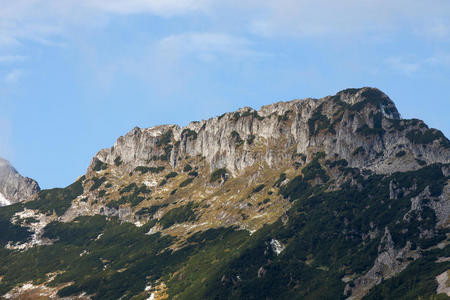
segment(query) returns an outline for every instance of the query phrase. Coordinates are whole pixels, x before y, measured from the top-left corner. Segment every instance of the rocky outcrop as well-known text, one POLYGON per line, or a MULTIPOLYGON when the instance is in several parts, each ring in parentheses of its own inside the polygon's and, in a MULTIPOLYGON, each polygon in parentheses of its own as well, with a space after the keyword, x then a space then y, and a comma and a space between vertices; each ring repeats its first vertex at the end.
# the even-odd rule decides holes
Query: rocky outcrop
POLYGON ((0 158, 0 206, 10 205, 11 204, 26 201, 30 199, 37 194, 40 190, 38 183, 32 179, 25 177, 21 176, 9 162, 5 160, 0 158))
POLYGON ((123 171, 128 172, 138 166, 157 166, 164 160, 174 167, 185 156, 203 156, 209 164, 211 169, 225 168, 235 176, 257 161, 264 161, 271 167, 296 154, 305 155, 308 162, 318 152, 325 152, 328 157, 345 159, 349 166, 370 170, 376 173, 384 174, 400 171, 415 170, 425 164, 450 162, 450 148, 448 140, 437 130, 428 128, 421 120, 402 120, 393 102, 382 92, 373 88, 343 90, 336 95, 318 99, 295 100, 263 106, 259 111, 246 107, 235 112, 198 122, 192 122, 188 126, 166 125, 143 129, 137 127, 117 140, 113 147, 101 150, 93 159, 89 170, 92 171, 98 163, 120 164, 123 171))

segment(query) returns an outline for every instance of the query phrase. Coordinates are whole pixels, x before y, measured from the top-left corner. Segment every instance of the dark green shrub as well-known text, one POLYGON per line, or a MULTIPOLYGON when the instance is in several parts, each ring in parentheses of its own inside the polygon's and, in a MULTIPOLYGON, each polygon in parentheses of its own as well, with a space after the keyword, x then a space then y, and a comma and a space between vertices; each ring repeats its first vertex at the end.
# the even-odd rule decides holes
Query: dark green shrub
POLYGON ((188 175, 193 177, 197 177, 198 176, 198 172, 194 170, 194 171, 189 172, 188 175))
POLYGON ((247 142, 249 145, 253 144, 254 140, 255 140, 256 136, 252 134, 253 135, 249 135, 248 139, 247 137, 247 142))
POLYGON ((136 183, 131 183, 120 190, 120 194, 127 193, 131 191, 136 189, 137 187, 136 183))
POLYGON ((330 122, 328 118, 324 115, 322 115, 321 111, 322 109, 320 105, 314 112, 308 121, 309 132, 310 136, 317 134, 320 130, 329 128, 330 126, 330 122))
POLYGON ((179 175, 178 174, 177 172, 171 172, 169 173, 165 176, 166 180, 171 179, 169 178, 173 178, 179 175))
POLYGON ((236 131, 232 131, 231 134, 231 136, 234 141, 234 143, 235 143, 237 147, 241 146, 244 142, 241 138, 238 132, 236 131))
POLYGON ((285 173, 281 173, 279 177, 275 183, 274 183, 273 187, 280 187, 280 184, 286 179, 286 175, 285 173))
POLYGON ((108 165, 105 163, 97 159, 96 158, 94 165, 93 170, 96 171, 104 170, 108 168, 108 165))
POLYGON ((357 148, 352 152, 353 157, 354 156, 359 155, 361 154, 364 154, 366 152, 364 148, 361 146, 357 148))
POLYGON ((189 202, 188 204, 174 208, 170 210, 160 219, 160 223, 163 228, 167 228, 175 224, 180 223, 195 221, 197 218, 194 209, 199 205, 192 203, 194 202, 189 202))
POLYGON ((254 194, 260 192, 265 186, 265 184, 260 184, 262 185, 259 185, 252 190, 251 194, 254 194))
POLYGON ((104 176, 100 178, 94 177, 91 179, 94 183, 90 188, 90 191, 92 191, 98 188, 107 180, 104 176))
POLYGON ((114 160, 114 164, 117 166, 120 166, 122 163, 121 157, 119 156, 114 160))
POLYGON ((134 169, 135 172, 140 172, 142 174, 148 173, 149 172, 154 173, 158 173, 162 172, 165 168, 164 166, 155 167, 151 167, 139 166, 134 169))
POLYGON ((318 177, 322 179, 324 182, 328 181, 329 177, 321 166, 318 160, 314 159, 307 165, 302 169, 302 173, 304 174, 304 180, 310 180, 314 179, 318 177))
POLYGON ((210 178, 210 182, 215 182, 221 179, 225 179, 228 173, 228 171, 224 168, 219 168, 221 169, 217 169, 211 173, 210 178))
POLYGON ((185 165, 185 166, 183 170, 183 172, 188 172, 192 170, 192 166, 189 164, 185 165))
POLYGON ((180 183, 179 187, 184 187, 188 185, 193 182, 194 178, 187 178, 187 179, 180 183))
POLYGON ((171 131, 170 129, 166 132, 165 132, 157 142, 156 144, 159 145, 166 145, 170 143, 173 135, 172 129, 171 131))
POLYGON ((395 156, 399 158, 405 155, 407 153, 403 150, 398 152, 397 152, 395 156))
POLYGON ((196 132, 190 129, 187 128, 183 130, 181 134, 182 140, 183 138, 187 139, 191 139, 193 140, 197 139, 198 135, 196 132))

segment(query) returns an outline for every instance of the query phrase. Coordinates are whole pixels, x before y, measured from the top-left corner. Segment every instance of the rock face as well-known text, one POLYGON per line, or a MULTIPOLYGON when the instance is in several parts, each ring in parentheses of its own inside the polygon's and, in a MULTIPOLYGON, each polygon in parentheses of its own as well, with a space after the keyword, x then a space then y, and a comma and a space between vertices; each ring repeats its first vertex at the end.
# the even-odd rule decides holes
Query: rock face
POLYGON ((39 192, 40 190, 38 183, 34 180, 27 177, 21 176, 15 169, 7 160, 0 158, 0 206, 8 205, 29 200, 39 192))
POLYGON ((450 148, 447 140, 439 130, 430 129, 420 120, 402 120, 393 102, 382 92, 375 88, 345 89, 336 95, 317 99, 296 100, 264 106, 258 111, 246 107, 235 112, 199 122, 193 122, 182 128, 176 125, 164 125, 145 129, 135 128, 124 136, 119 138, 113 147, 102 150, 94 157, 90 169, 99 161, 109 164, 119 161, 123 162, 122 166, 127 172, 138 166, 156 166, 161 158, 166 159, 174 168, 184 156, 198 156, 205 157, 211 169, 225 168, 235 176, 257 161, 264 161, 271 167, 291 157, 293 153, 304 154, 309 162, 318 151, 326 153, 327 157, 339 157, 348 161, 350 167, 362 168, 381 174, 418 169, 422 164, 443 163, 450 163, 450 148), (177 142, 170 146, 165 140, 172 138, 177 142))

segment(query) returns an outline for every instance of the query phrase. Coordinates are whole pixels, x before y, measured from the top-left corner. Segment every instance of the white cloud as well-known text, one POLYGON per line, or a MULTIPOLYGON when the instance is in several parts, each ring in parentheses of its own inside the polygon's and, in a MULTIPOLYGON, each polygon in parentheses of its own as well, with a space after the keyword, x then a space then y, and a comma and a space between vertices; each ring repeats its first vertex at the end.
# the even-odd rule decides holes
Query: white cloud
POLYGON ((192 56, 204 62, 211 62, 221 58, 243 59, 250 56, 258 56, 262 54, 252 50, 250 41, 244 38, 221 33, 185 33, 187 34, 173 35, 169 36, 159 41, 157 47, 159 54, 170 59, 177 59, 186 56, 192 56))
POLYGON ((419 70, 421 66, 421 62, 408 59, 404 57, 392 57, 386 60, 388 65, 395 70, 400 72, 404 74, 405 75, 410 76, 414 73, 419 70))
POLYGON ((446 68, 450 67, 450 53, 441 51, 439 51, 430 56, 426 57, 403 56, 391 57, 386 60, 386 62, 391 68, 404 74, 405 75, 410 76, 422 69, 428 67, 432 67, 436 69, 442 68, 446 68))
POLYGON ((5 75, 4 80, 6 83, 11 84, 16 84, 24 74, 24 71, 19 69, 15 69, 11 71, 10 71, 5 75))
POLYGON ((446 52, 440 51, 429 57, 430 58, 425 59, 425 63, 434 66, 443 66, 450 67, 450 52, 446 52))
POLYGON ((431 1, 417 0, 412 1, 408 0, 345 0, 339 1, 317 0, 268 0, 260 2, 260 17, 252 18, 250 22, 250 28, 254 33, 268 36, 281 35, 307 37, 311 36, 338 35, 338 36, 362 33, 371 34, 375 32, 386 32, 391 33, 400 30, 414 32, 438 32, 442 35, 448 32, 450 25, 448 18, 450 14, 450 1, 436 0, 431 1))
POLYGON ((0 64, 9 64, 18 62, 22 62, 26 60, 26 58, 25 56, 15 55, 3 55, 5 56, 0 56, 0 64))
POLYGON ((124 14, 147 13, 158 15, 169 16, 201 11, 205 11, 209 5, 210 0, 125 0, 85 0, 80 2, 87 7, 91 7, 99 10, 113 13, 124 14))

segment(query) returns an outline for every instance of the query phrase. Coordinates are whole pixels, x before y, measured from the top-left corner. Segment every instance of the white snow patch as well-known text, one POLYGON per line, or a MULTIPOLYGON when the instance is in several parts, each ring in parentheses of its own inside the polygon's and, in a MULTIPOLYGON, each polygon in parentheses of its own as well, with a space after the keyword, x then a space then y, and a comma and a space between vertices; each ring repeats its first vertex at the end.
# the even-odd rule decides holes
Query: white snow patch
POLYGON ((278 256, 285 248, 285 246, 281 244, 278 240, 274 239, 273 238, 270 242, 272 249, 278 256))
POLYGON ((149 300, 154 300, 155 298, 155 293, 151 293, 150 297, 146 299, 149 300))
POLYGON ((135 221, 137 222, 134 222, 134 225, 137 227, 141 227, 145 224, 139 221, 135 221))
POLYGON ((12 201, 9 201, 1 192, 0 194, 0 206, 5 206, 13 204, 10 202, 12 201))
POLYGON ((103 233, 101 233, 96 237, 95 241, 99 240, 103 235, 103 233))
POLYGON ((157 186, 157 181, 155 180, 151 181, 152 182, 148 181, 143 181, 144 184, 149 187, 153 187, 157 186))

